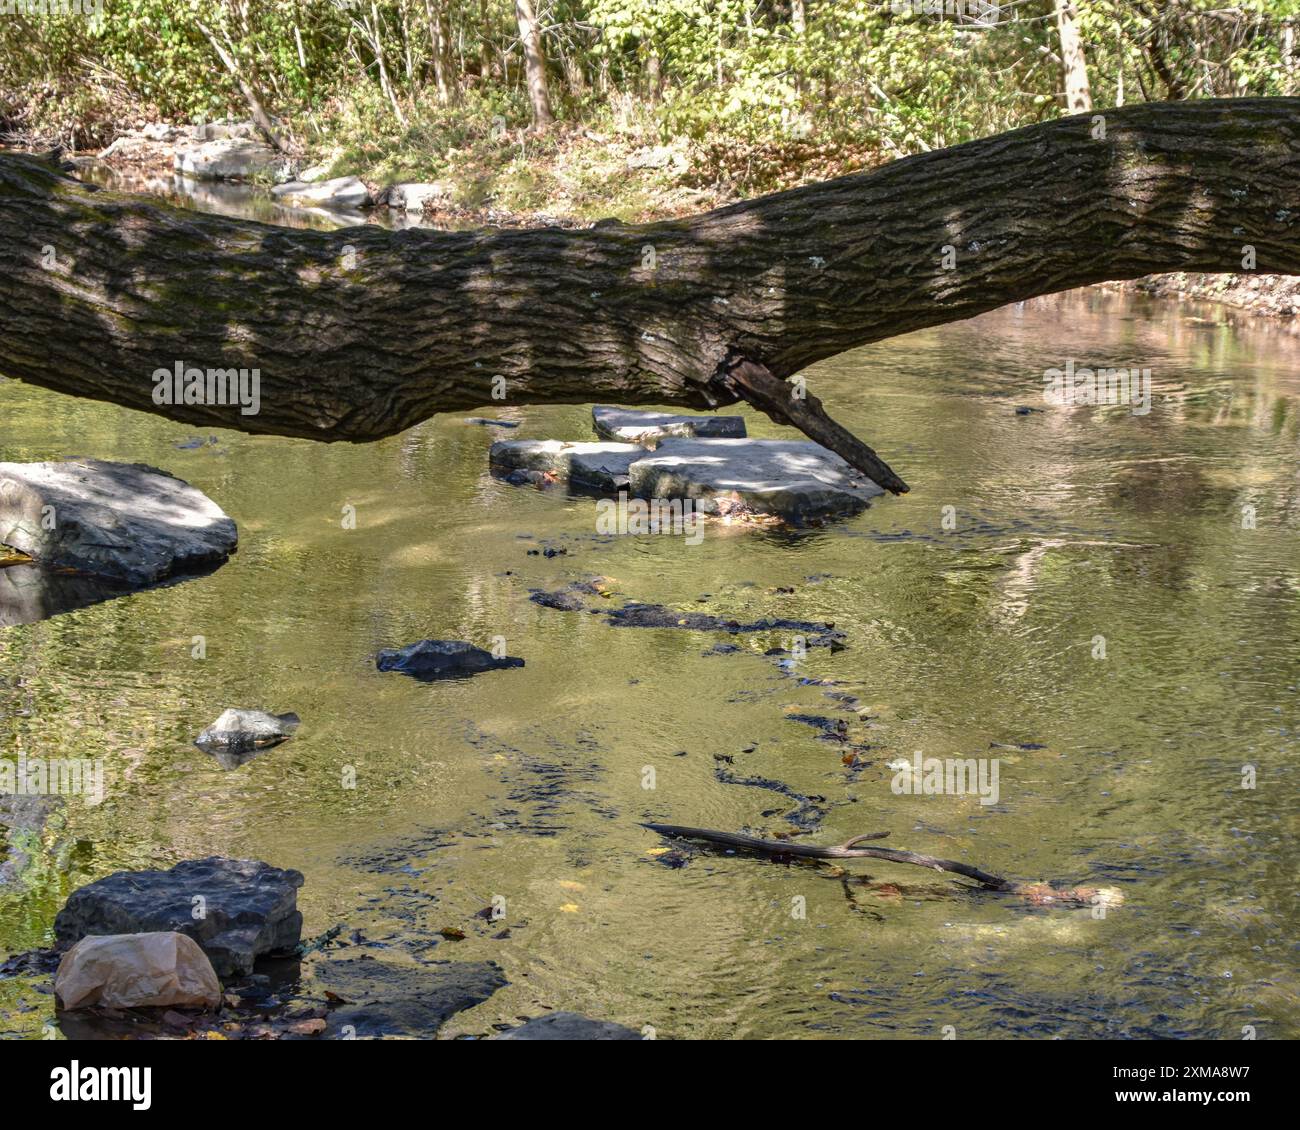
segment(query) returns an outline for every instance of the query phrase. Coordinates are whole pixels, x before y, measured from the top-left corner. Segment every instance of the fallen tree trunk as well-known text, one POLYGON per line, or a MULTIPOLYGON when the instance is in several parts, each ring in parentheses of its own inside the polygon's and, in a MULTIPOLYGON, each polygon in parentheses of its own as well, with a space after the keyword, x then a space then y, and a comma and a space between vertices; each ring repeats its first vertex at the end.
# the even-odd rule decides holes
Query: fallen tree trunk
POLYGON ((61 391, 155 412, 184 422, 324 440, 370 441, 394 434, 436 413, 474 408, 494 402, 664 404, 710 409, 747 398, 775 417, 800 426, 895 492, 906 487, 871 451, 807 403, 785 411, 763 371, 783 381, 814 362, 860 345, 1070 287, 1161 272, 1241 270, 1247 244, 1261 272, 1300 274, 1300 98, 1138 104, 1106 113, 1103 132, 1088 116, 1071 117, 895 162, 879 169, 752 200, 692 218, 637 226, 608 221, 583 231, 392 232, 369 226, 333 232, 291 230, 177 209, 154 200, 95 190, 28 158, 0 156, 0 373, 61 391), (204 369, 259 369, 262 401, 256 416, 221 404, 154 404, 154 371, 179 363, 204 369))

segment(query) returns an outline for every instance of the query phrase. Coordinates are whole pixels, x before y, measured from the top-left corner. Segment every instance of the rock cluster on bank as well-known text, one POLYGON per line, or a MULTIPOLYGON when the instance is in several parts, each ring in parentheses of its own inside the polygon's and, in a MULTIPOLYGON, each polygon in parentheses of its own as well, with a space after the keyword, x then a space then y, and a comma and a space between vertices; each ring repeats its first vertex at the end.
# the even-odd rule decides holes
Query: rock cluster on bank
POLYGON ((220 978, 251 974, 254 962, 262 956, 290 953, 300 941, 302 917, 296 906, 296 892, 304 882, 301 872, 273 867, 260 861, 211 857, 184 861, 169 870, 120 871, 74 892, 55 919, 55 939, 60 948, 68 948, 89 935, 135 934, 174 931, 195 940, 206 955, 220 978))

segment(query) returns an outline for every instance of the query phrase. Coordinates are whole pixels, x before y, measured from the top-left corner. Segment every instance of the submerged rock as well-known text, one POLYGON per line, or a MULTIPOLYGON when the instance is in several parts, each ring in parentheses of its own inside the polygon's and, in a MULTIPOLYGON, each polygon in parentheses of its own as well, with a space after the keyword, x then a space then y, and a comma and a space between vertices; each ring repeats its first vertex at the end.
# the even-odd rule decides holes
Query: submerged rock
POLYGON ((62 797, 45 794, 0 793, 0 889, 20 878, 42 845, 42 831, 50 815, 62 801, 62 797))
POLYGON ((196 571, 223 562, 237 546, 236 524, 204 493, 166 472, 141 464, 122 464, 89 459, 63 462, 0 463, 0 543, 24 553, 44 570, 60 570, 134 586, 150 585, 174 574, 196 571))
POLYGON ((833 651, 844 651, 845 632, 836 629, 834 623, 767 617, 752 621, 721 617, 706 613, 678 610, 658 604, 628 600, 621 608, 610 608, 607 602, 589 602, 585 597, 604 594, 598 583, 578 581, 551 592, 538 589, 530 590, 530 601, 554 610, 586 612, 604 616, 611 627, 660 628, 694 631, 724 632, 732 635, 773 632, 793 633, 801 639, 804 647, 826 647, 833 651))
POLYGON ((69 1010, 92 1007, 121 1008, 157 1007, 210 1008, 221 1004, 221 987, 212 964, 196 942, 179 932, 171 931, 91 936, 84 937, 63 956, 55 977, 54 992, 62 1008, 69 1010))
POLYGON ((703 438, 745 438, 747 434, 744 418, 737 416, 690 415, 637 410, 597 405, 592 410, 593 422, 596 433, 606 440, 643 445, 652 444, 669 437, 703 438))
POLYGON ((332 1009, 328 1017, 328 1033, 339 1034, 348 1029, 357 1037, 429 1037, 453 1015, 482 1003, 509 982, 495 962, 452 962, 412 965, 380 960, 368 955, 322 962, 314 971, 319 985, 344 1001, 332 1009))
POLYGON ((523 658, 506 656, 499 659, 490 652, 463 641, 430 640, 426 639, 399 649, 383 649, 378 654, 376 664, 380 671, 396 671, 424 681, 473 675, 488 670, 525 666, 523 658))
POLYGON ((300 725, 300 718, 292 712, 276 715, 254 710, 227 708, 214 723, 201 732, 194 744, 206 752, 240 754, 271 747, 288 739, 300 725))
POLYGON ((249 975, 257 957, 289 953, 300 941, 302 917, 296 906, 296 891, 304 882, 301 872, 276 868, 259 861, 211 857, 184 861, 167 871, 120 871, 74 892, 55 919, 55 937, 60 948, 68 948, 88 935, 127 934, 175 931, 196 940, 220 978, 249 975))
POLYGON ((501 1032, 488 1039, 497 1040, 643 1040, 642 1033, 613 1022, 594 1020, 572 1012, 554 1012, 528 1021, 520 1027, 501 1032))

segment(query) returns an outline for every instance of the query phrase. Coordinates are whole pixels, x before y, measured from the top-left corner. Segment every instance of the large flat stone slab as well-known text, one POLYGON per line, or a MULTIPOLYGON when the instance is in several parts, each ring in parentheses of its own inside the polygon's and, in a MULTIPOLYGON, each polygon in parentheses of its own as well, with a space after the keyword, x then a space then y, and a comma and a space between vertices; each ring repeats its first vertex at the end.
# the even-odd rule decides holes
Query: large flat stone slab
POLYGON ((75 891, 55 919, 55 938, 60 948, 70 947, 85 936, 176 931, 196 940, 221 978, 248 975, 257 957, 288 952, 300 942, 302 917, 296 906, 296 891, 304 882, 301 872, 276 868, 259 861, 211 857, 184 861, 167 871, 120 871, 75 891))
POLYGON ((571 442, 555 440, 509 440, 494 442, 489 451, 489 463, 502 472, 518 471, 553 475, 558 479, 566 479, 577 485, 612 494, 627 488, 628 468, 632 460, 646 454, 645 449, 635 444, 598 442, 571 442))
POLYGON ((592 409, 594 428, 598 435, 609 441, 647 445, 653 445, 666 438, 745 438, 747 434, 744 418, 737 416, 693 415, 636 410, 600 405, 592 409))
POLYGON ((292 181, 272 188, 272 195, 284 203, 299 206, 353 209, 364 207, 370 201, 369 190, 355 175, 310 183, 303 181, 292 181))
POLYGON ((694 498, 707 506, 720 496, 735 496, 753 510, 777 516, 789 524, 799 526, 858 513, 885 491, 827 449, 808 441, 740 439, 669 439, 628 465, 629 493, 640 498, 694 498))
POLYGON ((69 570, 77 574, 132 586, 152 584, 175 574, 198 571, 223 562, 237 546, 237 526, 206 494, 163 471, 143 465, 82 460, 44 463, 0 463, 0 545, 7 545, 29 556, 42 570, 69 570))
POLYGON ((277 180, 287 179, 288 163, 282 155, 269 146, 248 138, 232 137, 200 142, 192 145, 177 147, 174 154, 174 169, 182 175, 199 179, 221 180, 230 179, 244 179, 261 174, 268 174, 277 180))

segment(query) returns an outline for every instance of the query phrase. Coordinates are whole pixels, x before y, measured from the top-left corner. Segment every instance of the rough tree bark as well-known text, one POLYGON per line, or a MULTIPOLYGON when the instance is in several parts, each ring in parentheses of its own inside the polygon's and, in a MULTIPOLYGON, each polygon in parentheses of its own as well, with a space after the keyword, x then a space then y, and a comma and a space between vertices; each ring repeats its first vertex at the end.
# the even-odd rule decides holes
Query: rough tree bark
MULTIPOLYGON (((392 232, 369 226, 334 232, 292 230, 177 209, 155 200, 92 189, 31 158, 0 154, 0 375, 152 412, 190 423, 325 440, 369 441, 396 433, 434 414, 490 405, 496 376, 504 377, 507 402, 668 404, 707 408, 773 395, 755 368, 784 379, 821 359, 870 342, 1072 287, 1169 271, 1240 271, 1244 245, 1254 246, 1260 272, 1300 274, 1300 98, 1134 105, 1107 113, 1103 139, 1087 117, 1068 118, 894 162, 880 169, 753 200, 691 218, 632 227, 609 221, 583 231, 392 232), (261 412, 253 417, 220 405, 155 406, 153 371, 175 364, 261 370, 261 412)), ((793 395, 784 415, 809 428, 816 411, 793 395)))

